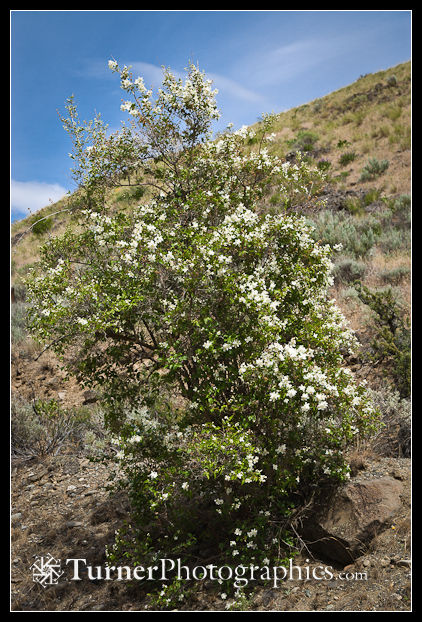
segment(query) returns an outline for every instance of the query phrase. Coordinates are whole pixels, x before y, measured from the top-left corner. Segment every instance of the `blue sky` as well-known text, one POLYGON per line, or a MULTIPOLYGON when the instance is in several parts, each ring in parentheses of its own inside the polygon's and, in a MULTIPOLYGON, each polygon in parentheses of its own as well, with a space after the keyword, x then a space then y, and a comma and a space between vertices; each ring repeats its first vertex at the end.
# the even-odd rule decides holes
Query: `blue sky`
POLYGON ((108 60, 113 57, 121 65, 132 65, 134 74, 143 76, 147 86, 160 86, 162 64, 180 73, 191 60, 207 73, 219 90, 217 100, 222 116, 218 130, 233 122, 235 127, 254 123, 263 112, 279 112, 321 97, 358 79, 360 75, 388 68, 411 59, 411 11, 64 11, 11 11, 11 221, 24 217, 74 189, 70 171, 72 163, 68 156, 72 145, 58 118, 57 109, 63 113, 66 99, 73 93, 82 119, 91 119, 98 111, 111 128, 117 128, 126 115, 119 110, 122 97, 118 76, 108 69, 108 60))

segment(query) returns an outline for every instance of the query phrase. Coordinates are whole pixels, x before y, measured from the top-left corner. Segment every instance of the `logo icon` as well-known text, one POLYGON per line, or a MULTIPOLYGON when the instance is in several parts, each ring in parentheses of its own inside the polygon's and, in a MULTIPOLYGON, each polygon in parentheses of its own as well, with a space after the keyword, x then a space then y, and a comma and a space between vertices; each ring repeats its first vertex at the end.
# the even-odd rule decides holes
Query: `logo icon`
POLYGON ((55 559, 52 555, 48 554, 46 557, 40 556, 36 556, 36 561, 31 566, 33 577, 33 581, 39 583, 44 588, 50 585, 57 584, 59 579, 64 573, 64 572, 61 568, 60 560, 55 559))

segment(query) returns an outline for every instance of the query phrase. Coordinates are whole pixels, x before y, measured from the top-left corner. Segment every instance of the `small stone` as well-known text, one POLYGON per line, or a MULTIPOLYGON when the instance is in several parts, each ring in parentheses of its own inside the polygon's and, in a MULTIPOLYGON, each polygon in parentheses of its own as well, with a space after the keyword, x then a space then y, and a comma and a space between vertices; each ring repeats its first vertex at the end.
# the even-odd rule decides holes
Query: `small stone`
POLYGON ((401 559, 396 562, 397 567, 398 566, 406 567, 410 568, 411 566, 411 560, 407 559, 401 559))
POLYGON ((33 482, 31 483, 38 481, 48 473, 48 469, 44 469, 38 473, 30 473, 27 479, 28 482, 33 482))
POLYGON ((83 523, 78 521, 67 521, 65 524, 66 527, 71 528, 81 526, 83 525, 83 523))
POLYGON ((96 393, 92 390, 88 390, 83 393, 84 400, 83 403, 85 405, 98 401, 98 397, 96 393))

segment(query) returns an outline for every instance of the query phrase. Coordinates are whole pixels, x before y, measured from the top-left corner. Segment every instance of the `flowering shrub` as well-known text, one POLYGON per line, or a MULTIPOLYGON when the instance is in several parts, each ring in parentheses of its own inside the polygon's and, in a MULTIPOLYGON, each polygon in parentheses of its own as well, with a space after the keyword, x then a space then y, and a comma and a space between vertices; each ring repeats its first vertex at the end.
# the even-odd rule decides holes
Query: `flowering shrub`
POLYGON ((342 451, 356 435, 370 433, 376 419, 362 386, 357 385, 342 359, 355 345, 355 338, 327 292, 331 282, 331 247, 315 242, 304 217, 265 213, 265 198, 276 189, 292 204, 315 195, 324 182, 324 173, 299 159, 292 165, 268 154, 265 139, 273 120, 266 115, 256 131, 243 127, 211 141, 211 126, 218 113, 210 81, 192 64, 184 83, 166 70, 155 100, 140 78, 134 80, 129 70, 110 60, 109 67, 120 75, 122 89, 133 97, 122 105, 132 118, 131 128, 109 138, 100 123, 79 125, 73 101, 68 106, 70 117, 64 124, 74 140, 75 176, 87 200, 77 229, 50 240, 42 249, 41 267, 28 281, 32 331, 60 354, 67 354, 68 368, 86 384, 100 384, 107 409, 107 424, 114 434, 122 483, 130 489, 133 513, 108 553, 110 563, 122 558, 141 563, 167 557, 259 564, 283 558, 291 542, 286 528, 292 507, 292 494, 300 488, 318 485, 324 478, 342 480, 349 475, 342 451), (108 208, 108 187, 126 185, 148 186, 148 198, 132 212, 108 208), (243 149, 252 137, 256 139, 252 151, 243 149))

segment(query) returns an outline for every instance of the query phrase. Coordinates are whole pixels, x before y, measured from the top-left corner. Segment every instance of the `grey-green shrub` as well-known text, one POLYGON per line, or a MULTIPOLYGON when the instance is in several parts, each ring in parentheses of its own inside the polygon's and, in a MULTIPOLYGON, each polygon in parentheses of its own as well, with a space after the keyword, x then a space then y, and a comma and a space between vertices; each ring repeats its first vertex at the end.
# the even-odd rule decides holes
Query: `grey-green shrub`
POLYGON ((372 180, 384 173, 388 169, 389 165, 389 160, 379 160, 375 157, 369 159, 367 163, 362 170, 360 181, 367 181, 372 180))
POLYGON ((354 218, 352 215, 344 212, 327 212, 320 212, 312 222, 315 228, 313 232, 314 239, 321 241, 332 246, 341 244, 345 254, 359 258, 367 256, 370 250, 374 247, 381 232, 381 229, 376 218, 371 216, 359 219, 354 218))
POLYGON ((24 341, 27 337, 26 320, 26 316, 27 304, 18 300, 17 302, 11 305, 11 340, 12 344, 18 344, 24 341))
POLYGON ((410 277, 410 268, 407 266, 399 266, 399 267, 392 269, 382 271, 380 275, 381 278, 384 282, 392 284, 396 284, 400 283, 404 279, 410 277))
POLYGON ((366 270, 366 266, 363 262, 350 258, 346 257, 337 261, 333 269, 333 274, 336 284, 347 284, 364 277, 366 270))
POLYGON ((400 250, 409 250, 411 241, 410 238, 410 231, 394 228, 389 228, 383 232, 379 239, 378 245, 384 253, 389 253, 394 252, 400 250))
POLYGON ((55 400, 43 400, 37 399, 30 403, 19 395, 14 395, 11 404, 11 441, 12 453, 16 455, 25 455, 44 456, 50 454, 55 455, 59 453, 65 442, 71 440, 76 441, 80 440, 82 431, 86 429, 89 418, 88 412, 83 409, 72 411, 64 408, 55 400))
POLYGON ((371 442, 371 447, 378 453, 384 456, 401 457, 410 457, 411 453, 411 399, 402 399, 399 392, 388 386, 381 389, 369 391, 372 402, 381 412, 383 425, 379 431, 371 442))

